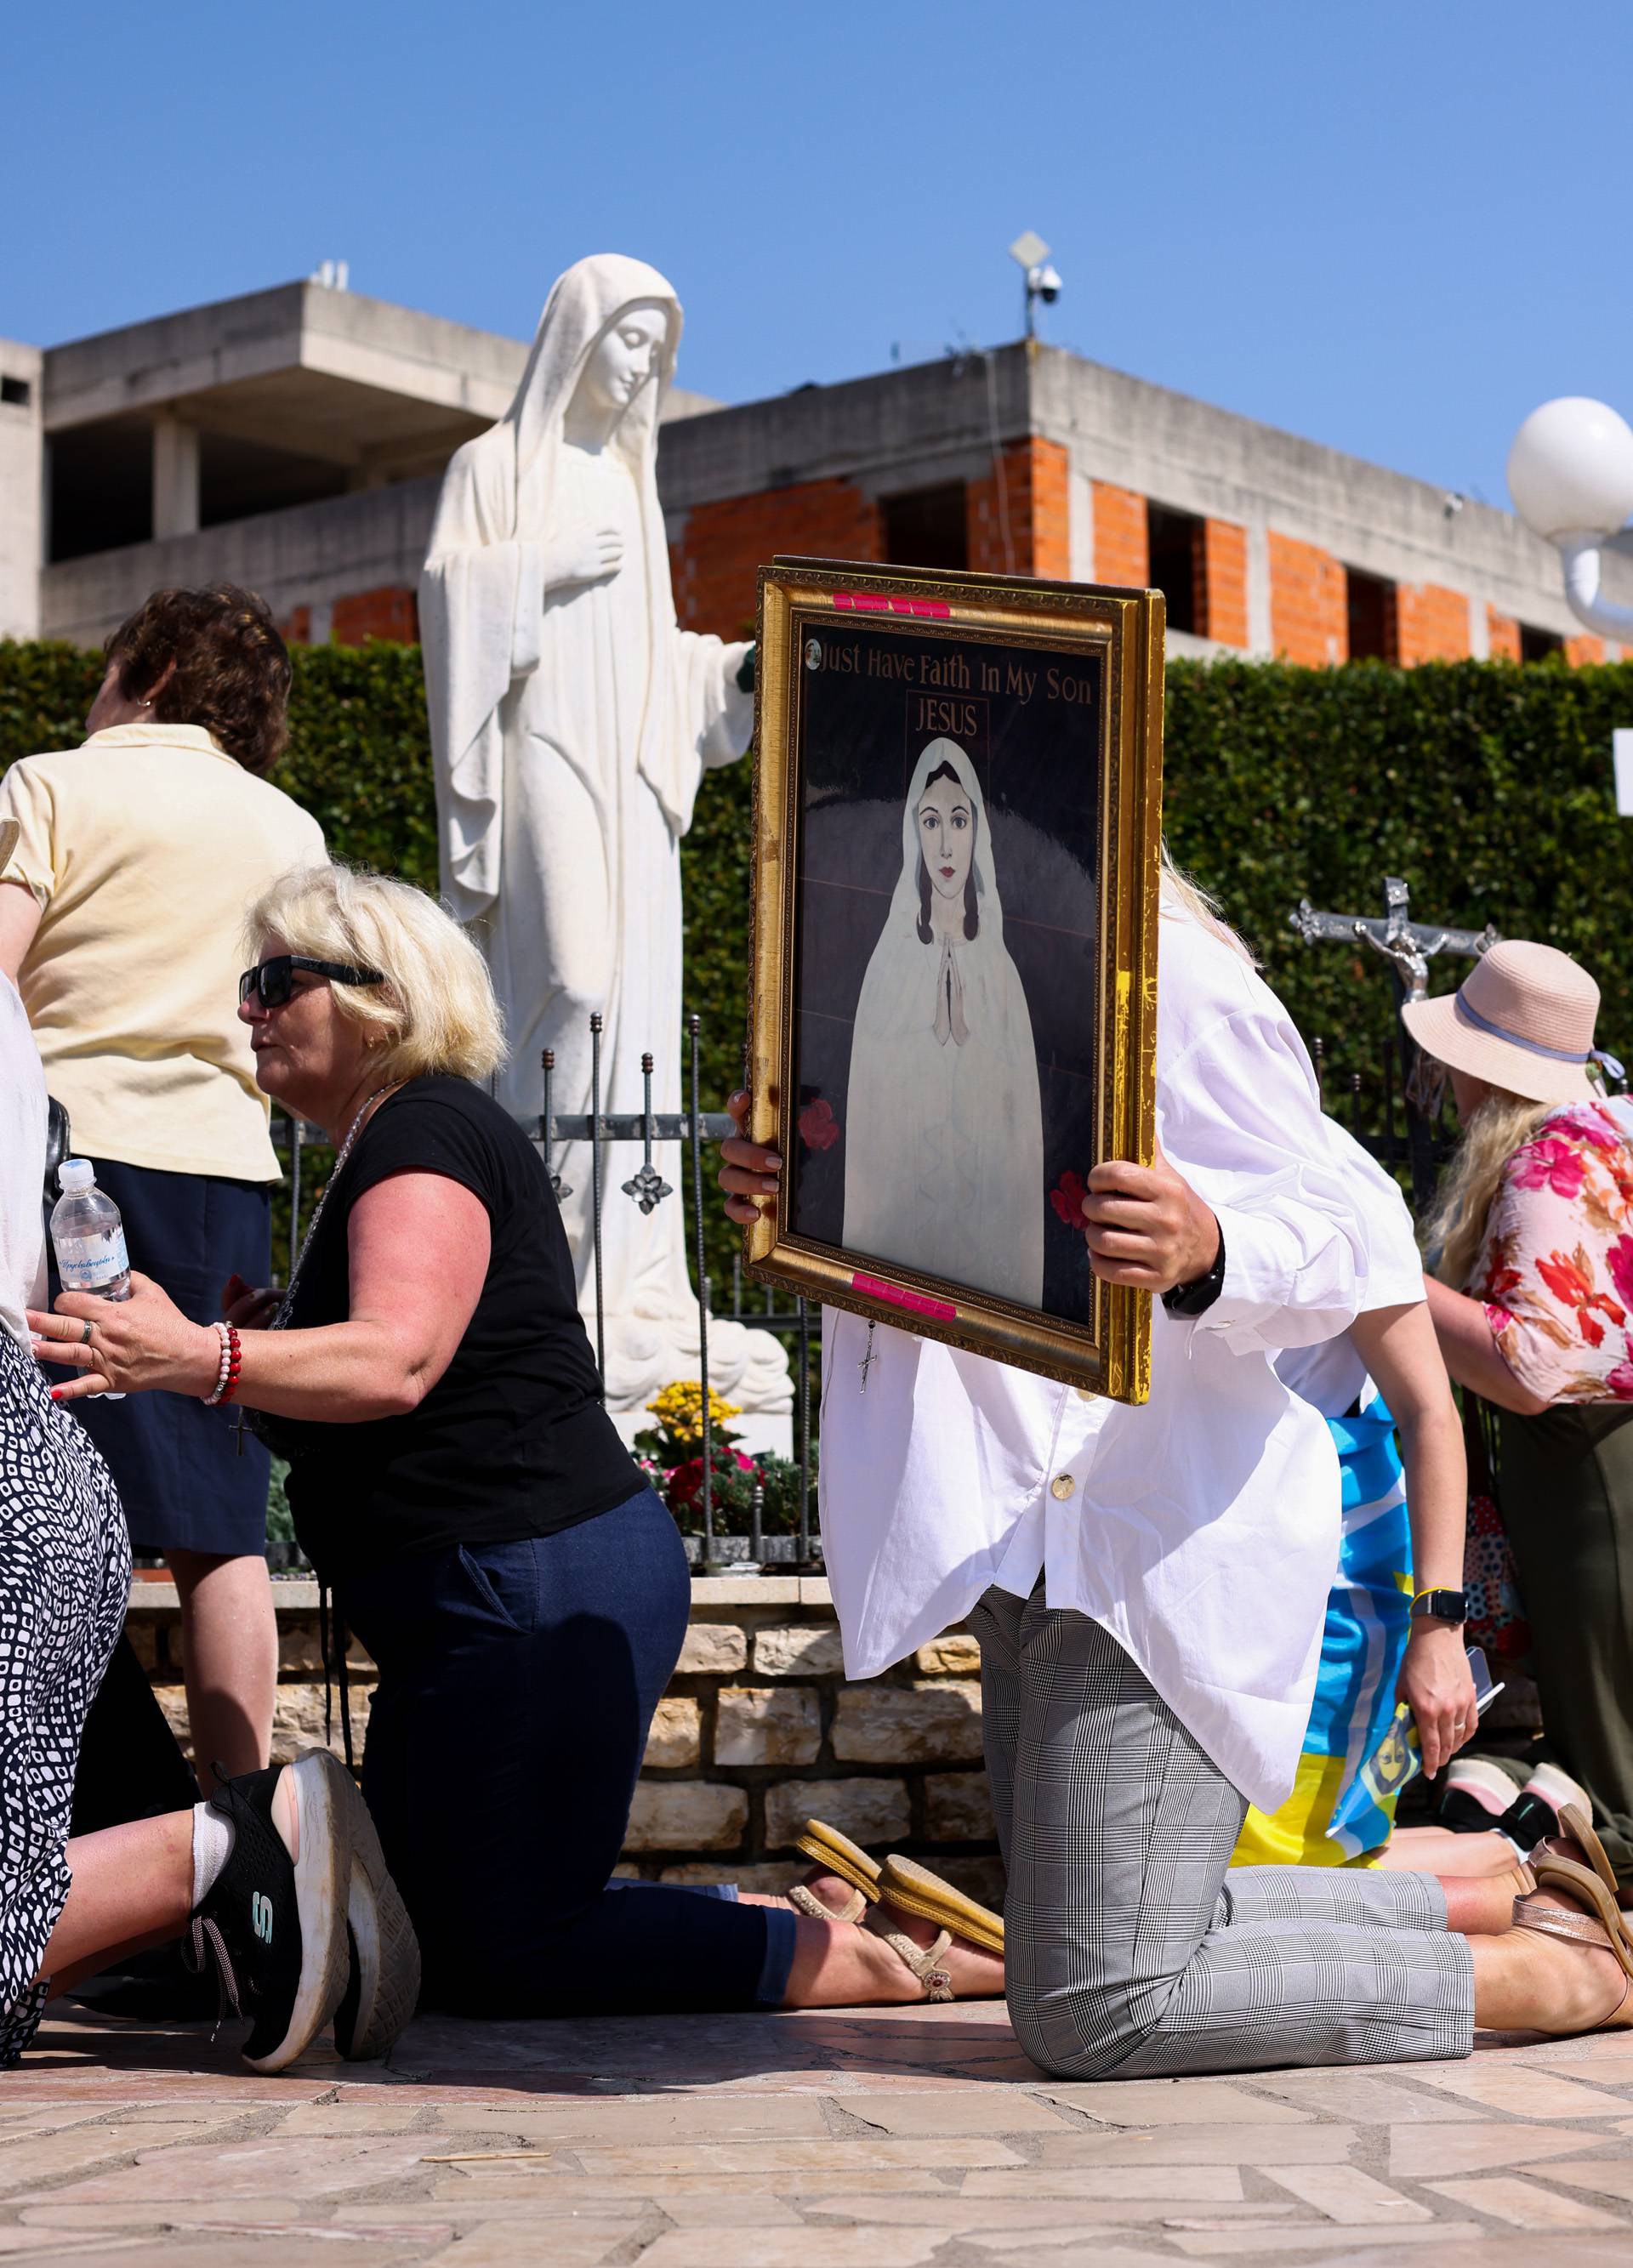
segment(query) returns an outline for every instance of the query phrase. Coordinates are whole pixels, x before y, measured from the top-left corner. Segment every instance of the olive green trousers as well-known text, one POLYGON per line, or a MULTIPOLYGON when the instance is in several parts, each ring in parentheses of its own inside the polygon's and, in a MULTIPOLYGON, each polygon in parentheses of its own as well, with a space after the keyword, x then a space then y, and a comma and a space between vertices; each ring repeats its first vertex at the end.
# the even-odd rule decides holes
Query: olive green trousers
POLYGON ((1529 1624, 1545 1733, 1556 1761, 1592 1794, 1599 1832, 1621 1880, 1633 1882, 1633 1404, 1557 1405, 1533 1418, 1500 1411, 1497 1496, 1529 1624))

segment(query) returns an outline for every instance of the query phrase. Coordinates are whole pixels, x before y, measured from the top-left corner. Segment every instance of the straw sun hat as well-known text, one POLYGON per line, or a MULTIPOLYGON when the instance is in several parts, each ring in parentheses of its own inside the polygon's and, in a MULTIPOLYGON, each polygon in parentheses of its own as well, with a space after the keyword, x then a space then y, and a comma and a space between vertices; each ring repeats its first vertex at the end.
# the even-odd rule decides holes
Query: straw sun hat
POLYGON ((1540 1103, 1594 1098, 1604 1091, 1592 1071, 1602 1060, 1620 1075, 1620 1067, 1594 1047, 1594 1025, 1601 993, 1594 979, 1567 954, 1545 944, 1504 939, 1493 945, 1474 965, 1456 993, 1407 1003, 1400 1011, 1408 1030, 1426 1055, 1498 1088, 1540 1103))

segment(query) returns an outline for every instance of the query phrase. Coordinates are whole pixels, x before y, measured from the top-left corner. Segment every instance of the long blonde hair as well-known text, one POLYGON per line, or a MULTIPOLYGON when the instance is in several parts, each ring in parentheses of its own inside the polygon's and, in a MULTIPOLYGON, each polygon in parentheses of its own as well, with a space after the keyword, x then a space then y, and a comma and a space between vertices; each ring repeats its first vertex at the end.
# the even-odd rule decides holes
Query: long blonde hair
POLYGON ((1489 1090, 1471 1117, 1421 1235, 1429 1266, 1439 1280, 1460 1291, 1467 1285, 1482 1242, 1488 1217, 1504 1168, 1516 1151, 1532 1138, 1558 1103, 1536 1101, 1496 1087, 1489 1090))
POLYGON ((1259 964, 1247 942, 1226 921, 1216 901, 1176 863, 1164 837, 1161 848, 1161 892, 1164 902, 1180 909, 1253 967, 1259 964))

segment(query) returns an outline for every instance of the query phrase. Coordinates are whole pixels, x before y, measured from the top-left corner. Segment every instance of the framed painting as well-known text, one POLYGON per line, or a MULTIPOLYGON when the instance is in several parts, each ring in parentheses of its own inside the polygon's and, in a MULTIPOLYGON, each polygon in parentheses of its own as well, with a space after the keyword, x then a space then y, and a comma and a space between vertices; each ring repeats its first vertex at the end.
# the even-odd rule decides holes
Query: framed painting
POLYGON ((744 1234, 746 1263, 759 1279, 1129 1403, 1148 1396, 1149 1295, 1100 1282, 1090 1267, 1080 1208, 1088 1172, 1101 1160, 1153 1160, 1164 622, 1160 593, 781 557, 759 574, 750 1083, 753 1135, 786 1160, 780 1197, 744 1234))

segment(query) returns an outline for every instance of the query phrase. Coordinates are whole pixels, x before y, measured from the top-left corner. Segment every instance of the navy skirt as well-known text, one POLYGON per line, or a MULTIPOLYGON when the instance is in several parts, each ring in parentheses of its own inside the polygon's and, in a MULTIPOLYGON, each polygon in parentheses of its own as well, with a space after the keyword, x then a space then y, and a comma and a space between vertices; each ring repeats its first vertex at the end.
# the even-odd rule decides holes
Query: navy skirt
MULTIPOLYGON (((233 1408, 209 1408, 194 1397, 148 1391, 115 1403, 94 1396, 70 1403, 113 1472, 136 1552, 158 1556, 179 1550, 227 1557, 260 1554, 264 1549, 270 1462, 266 1448, 248 1432, 238 1433, 233 1408)), ((266 1284, 270 1268, 270 1185, 140 1167, 113 1160, 95 1160, 97 1183, 121 1208, 131 1267, 153 1278, 191 1320, 206 1323, 221 1316, 223 1286, 234 1271, 255 1287, 266 1284)), ((51 1294, 60 1290, 52 1257, 51 1294)))

